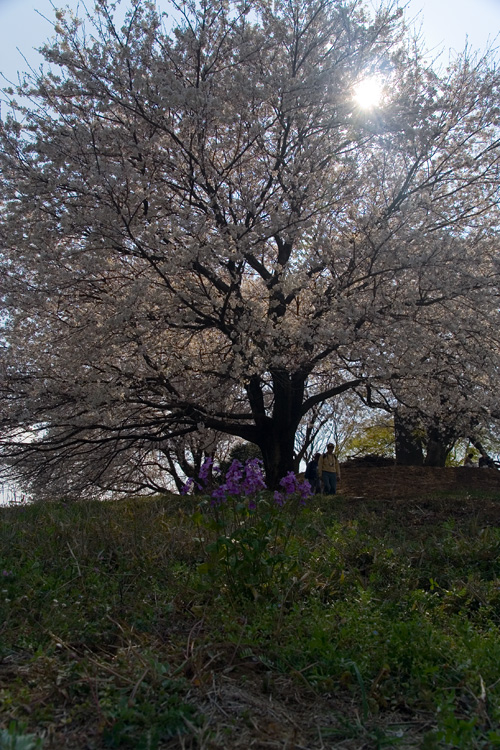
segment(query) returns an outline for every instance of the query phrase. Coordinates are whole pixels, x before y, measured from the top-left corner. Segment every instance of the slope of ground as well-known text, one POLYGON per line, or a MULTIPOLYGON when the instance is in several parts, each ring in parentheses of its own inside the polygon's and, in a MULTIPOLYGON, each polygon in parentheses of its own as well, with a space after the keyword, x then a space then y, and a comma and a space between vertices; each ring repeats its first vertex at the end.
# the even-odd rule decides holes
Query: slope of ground
POLYGON ((199 533, 210 535, 211 525, 199 526, 198 498, 171 496, 98 503, 50 503, 0 509, 0 747, 52 750, 248 750, 374 750, 396 747, 402 750, 492 750, 500 747, 500 681, 500 471, 394 467, 344 469, 338 498, 315 496, 299 517, 283 508, 283 522, 290 531, 290 543, 284 552, 285 568, 252 596, 232 596, 228 587, 236 574, 244 592, 248 568, 232 569, 203 556, 199 533))

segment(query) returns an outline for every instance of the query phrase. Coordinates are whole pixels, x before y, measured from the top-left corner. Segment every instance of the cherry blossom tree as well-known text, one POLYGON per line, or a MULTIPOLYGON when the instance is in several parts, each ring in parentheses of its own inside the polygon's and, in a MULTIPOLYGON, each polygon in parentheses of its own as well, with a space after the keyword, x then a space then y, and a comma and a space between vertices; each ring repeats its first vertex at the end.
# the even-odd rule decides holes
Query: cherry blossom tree
POLYGON ((442 330, 440 336, 428 339, 426 344, 418 336, 404 343, 398 361, 393 363, 393 372, 382 388, 368 388, 358 394, 367 406, 384 410, 394 417, 396 452, 397 463, 411 465, 444 466, 448 455, 458 440, 466 440, 475 444, 498 423, 497 390, 500 345, 499 335, 498 303, 493 293, 490 299, 492 306, 485 319, 486 308, 483 303, 479 316, 473 306, 464 309, 456 304, 453 330, 442 330), (413 372, 409 367, 414 362, 413 372))
MULTIPOLYGON (((162 16, 152 2, 134 0, 120 29, 113 19, 113 2, 98 0, 94 12, 82 20, 57 10, 54 40, 42 49, 49 68, 28 75, 9 116, 1 126, 1 288, 4 307, 1 422, 4 457, 29 476, 30 456, 36 455, 62 473, 68 456, 154 447, 201 430, 212 430, 257 444, 262 451, 268 483, 273 488, 293 466, 295 433, 310 411, 327 400, 360 386, 377 386, 427 368, 409 354, 431 350, 448 336, 465 363, 471 355, 459 329, 467 310, 489 325, 498 307, 499 74, 490 59, 465 52, 438 74, 407 37, 400 10, 390 4, 373 13, 359 0, 290 0, 250 3, 209 0, 168 4, 169 16, 162 16), (381 106, 365 110, 355 97, 356 85, 372 76, 382 84, 381 106)), ((495 368, 496 354, 481 352, 495 368)))

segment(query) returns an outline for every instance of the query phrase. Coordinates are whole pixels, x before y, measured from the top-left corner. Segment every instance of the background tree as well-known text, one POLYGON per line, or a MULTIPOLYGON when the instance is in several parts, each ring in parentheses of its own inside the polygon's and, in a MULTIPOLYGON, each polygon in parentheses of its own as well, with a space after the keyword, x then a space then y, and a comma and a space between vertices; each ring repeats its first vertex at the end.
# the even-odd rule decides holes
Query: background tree
POLYGON ((338 448, 341 444, 355 419, 354 407, 353 400, 349 398, 349 391, 336 398, 316 404, 308 413, 298 426, 295 438, 295 457, 294 470, 298 473, 302 462, 306 464, 310 461, 315 453, 326 451, 326 445, 330 442, 334 443, 338 448))
POLYGON ((365 403, 394 415, 397 463, 411 465, 444 466, 451 451, 458 440, 477 442, 481 435, 493 430, 498 418, 496 406, 496 380, 499 372, 498 347, 498 308, 489 312, 491 325, 485 325, 481 316, 471 319, 471 311, 467 311, 469 319, 458 320, 452 331, 443 331, 437 340, 428 339, 431 346, 415 351, 410 340, 406 345, 405 359, 417 363, 413 373, 409 375, 405 365, 398 372, 395 366, 392 376, 383 389, 369 389, 365 403))
MULTIPOLYGON (((371 14, 358 0, 289 0, 252 4, 211 1, 170 6, 174 12, 166 25, 152 3, 134 1, 121 28, 114 26, 111 2, 100 0, 85 23, 58 10, 55 41, 42 50, 52 69, 29 76, 20 91, 31 100, 3 123, 1 138, 1 219, 3 323, 2 436, 6 460, 14 454, 18 471, 29 475, 29 455, 37 453, 62 466, 69 451, 91 451, 98 445, 157 444, 204 428, 240 438, 260 446, 270 487, 293 466, 295 434, 300 423, 315 406, 364 383, 381 384, 419 366, 404 353, 409 339, 415 352, 455 330, 464 310, 491 311, 498 278, 498 73, 487 59, 461 55, 440 75, 425 65, 418 50, 406 41, 400 10, 390 4, 371 14), (355 86, 371 75, 384 82, 384 106, 368 112, 355 102, 355 86)), ((466 362, 468 353, 458 335, 454 338, 466 362)))
POLYGON ((394 428, 392 418, 372 412, 370 417, 366 415, 365 420, 357 424, 357 428, 353 433, 345 444, 343 458, 346 459, 354 459, 368 457, 374 457, 394 460, 395 455, 394 450, 395 443, 394 428))

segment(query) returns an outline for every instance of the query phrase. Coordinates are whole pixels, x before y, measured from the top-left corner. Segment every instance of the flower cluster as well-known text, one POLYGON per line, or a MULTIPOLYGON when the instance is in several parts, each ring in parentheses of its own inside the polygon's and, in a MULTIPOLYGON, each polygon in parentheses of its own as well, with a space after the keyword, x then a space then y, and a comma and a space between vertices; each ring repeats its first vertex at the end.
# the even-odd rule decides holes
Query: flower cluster
MULTIPOLYGON (((244 465, 239 460, 234 460, 228 470, 223 482, 210 493, 214 505, 226 502, 229 497, 247 497, 249 509, 255 509, 255 496, 261 491, 267 489, 263 473, 262 462, 257 458, 246 461, 244 465)), ((299 480, 292 471, 280 480, 281 491, 275 491, 274 496, 275 503, 280 507, 284 505, 287 498, 298 495, 301 504, 304 505, 306 501, 312 494, 311 484, 306 480, 299 480)), ((188 494, 194 486, 200 491, 207 486, 212 475, 219 473, 218 468, 213 466, 213 458, 207 457, 199 471, 198 482, 192 478, 188 479, 181 491, 182 494, 188 494)))
POLYGON ((200 469, 199 474, 199 479, 203 481, 206 485, 210 478, 212 471, 213 465, 213 461, 212 457, 208 456, 205 459, 200 469))
MULTIPOLYGON (((212 499, 217 502, 224 502, 228 496, 245 496, 250 498, 260 491, 266 489, 262 468, 262 462, 258 459, 250 459, 243 465, 237 460, 233 461, 225 477, 225 482, 212 492, 212 499)), ((254 501, 249 501, 249 507, 255 507, 254 501)))
POLYGON ((297 493, 299 496, 301 504, 305 505, 306 500, 312 495, 312 489, 310 483, 306 480, 300 481, 293 472, 290 472, 280 480, 280 487, 282 487, 283 491, 275 491, 274 495, 274 499, 277 505, 283 506, 287 496, 291 496, 297 493))
POLYGON ((207 486, 210 480, 213 469, 213 458, 209 456, 205 458, 205 459, 199 471, 198 476, 199 482, 196 482, 193 478, 189 478, 183 486, 180 493, 183 495, 189 494, 193 487, 195 487, 200 490, 207 486))
POLYGON ((181 495, 185 495, 189 494, 195 483, 193 478, 188 478, 184 485, 182 487, 180 491, 181 495))

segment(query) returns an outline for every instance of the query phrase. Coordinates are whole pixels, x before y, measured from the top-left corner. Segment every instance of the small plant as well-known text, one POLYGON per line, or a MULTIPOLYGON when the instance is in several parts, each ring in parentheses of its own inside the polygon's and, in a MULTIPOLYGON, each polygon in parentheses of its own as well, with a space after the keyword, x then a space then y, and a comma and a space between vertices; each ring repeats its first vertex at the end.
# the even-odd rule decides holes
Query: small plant
MULTIPOLYGON (((250 459, 244 465, 236 460, 232 463, 226 475, 208 497, 204 496, 193 519, 201 531, 197 539, 201 547, 204 561, 197 570, 213 584, 218 583, 229 592, 232 597, 251 596, 255 597, 274 591, 274 586, 281 584, 297 570, 297 559, 289 553, 291 535, 299 515, 311 493, 311 487, 307 481, 301 481, 291 472, 279 482, 281 489, 273 494, 266 489, 261 463, 258 459, 250 459)), ((201 468, 198 481, 189 480, 187 490, 195 484, 200 490, 213 473, 211 459, 207 459, 201 468)))
POLYGON ((438 703, 437 710, 438 728, 428 733, 424 737, 422 746, 424 750, 432 750, 443 747, 461 750, 492 750, 500 747, 500 733, 493 727, 484 707, 479 700, 471 715, 461 715, 457 708, 457 697, 454 691, 449 691, 449 694, 438 703))
POLYGON ((28 734, 24 733, 25 725, 20 725, 15 722, 10 722, 8 729, 0 729, 0 750, 42 750, 43 746, 43 740, 32 734, 28 734))

